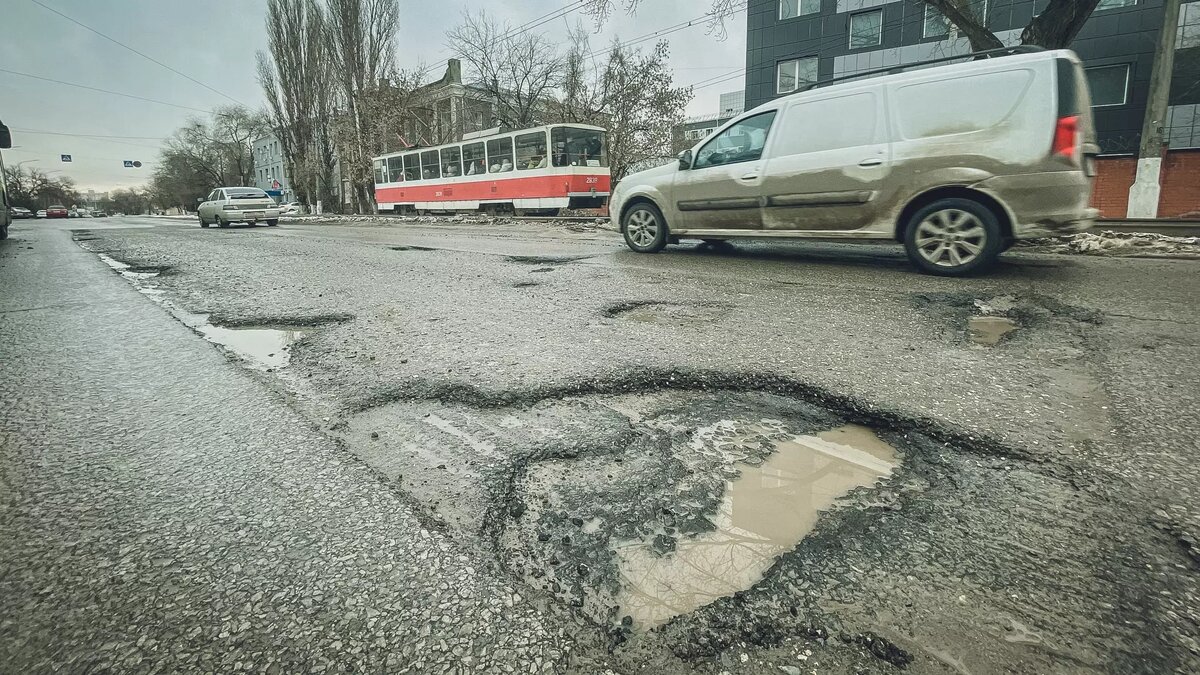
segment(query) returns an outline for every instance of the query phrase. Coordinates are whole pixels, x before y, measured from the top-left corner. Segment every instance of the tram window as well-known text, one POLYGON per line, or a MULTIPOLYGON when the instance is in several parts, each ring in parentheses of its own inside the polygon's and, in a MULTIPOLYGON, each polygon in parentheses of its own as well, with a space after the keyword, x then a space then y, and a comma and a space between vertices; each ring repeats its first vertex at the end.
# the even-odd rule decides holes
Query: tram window
POLYGON ((554 166, 577 166, 600 167, 609 166, 605 146, 605 135, 602 131, 564 127, 555 127, 551 133, 554 162, 554 166))
POLYGON ((487 173, 487 165, 485 153, 485 146, 483 142, 464 145, 462 148, 462 155, 464 170, 464 175, 475 175, 487 173))
POLYGON ((404 177, 405 181, 416 181, 421 179, 421 174, 418 153, 413 153, 403 156, 404 170, 404 177))
POLYGON ((397 156, 387 158, 387 171, 388 179, 386 182, 398 183, 404 180, 402 161, 401 157, 397 156))
POLYGON ((511 136, 499 139, 493 140, 487 142, 488 169, 489 173, 505 172, 513 170, 513 149, 511 136))
POLYGON ((376 184, 380 184, 388 182, 385 160, 378 160, 373 160, 374 176, 374 180, 376 184))
POLYGON ((546 146, 546 135, 544 131, 516 136, 516 161, 518 169, 525 170, 543 168, 547 167, 546 146))
POLYGON ((422 179, 436 179, 441 177, 441 173, 439 163, 439 153, 435 150, 420 153, 422 173, 421 172, 422 179))
POLYGON ((455 177, 461 175, 461 148, 457 146, 442 148, 441 153, 442 175, 448 177, 455 177))

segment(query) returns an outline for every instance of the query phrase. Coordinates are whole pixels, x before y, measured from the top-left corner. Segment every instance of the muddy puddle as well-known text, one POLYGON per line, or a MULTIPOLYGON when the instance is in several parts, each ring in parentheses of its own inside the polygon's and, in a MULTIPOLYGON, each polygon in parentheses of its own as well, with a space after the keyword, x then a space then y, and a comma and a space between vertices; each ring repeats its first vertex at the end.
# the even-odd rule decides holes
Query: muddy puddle
MULTIPOLYGON (((673 552, 664 554, 640 540, 614 545, 619 561, 622 590, 617 598, 622 614, 631 617, 637 628, 646 629, 755 584, 778 556, 792 549, 813 528, 821 512, 856 487, 868 486, 891 474, 898 464, 896 451, 867 428, 851 425, 819 433, 774 441, 774 452, 759 465, 739 465, 740 476, 728 482, 716 514, 709 518, 717 529, 694 537, 678 539, 673 552)), ((760 437, 767 430, 750 426, 736 436, 732 442, 760 437)))
POLYGON ((199 333, 207 340, 219 345, 232 352, 253 367, 263 370, 283 368, 289 363, 292 345, 306 335, 311 330, 294 327, 221 327, 209 322, 208 315, 189 313, 165 301, 162 297, 165 293, 152 282, 162 271, 155 268, 134 267, 100 252, 100 259, 133 283, 138 290, 161 304, 185 325, 199 333))
POLYGON ((968 321, 970 340, 976 344, 986 346, 995 346, 1010 333, 1017 330, 1020 326, 1013 319, 999 316, 973 316, 968 321))
POLYGON ((286 366, 290 360, 291 352, 291 345, 305 336, 308 332, 296 329, 259 328, 225 328, 205 323, 195 327, 207 340, 218 344, 233 352, 251 365, 265 369, 278 369, 286 366))

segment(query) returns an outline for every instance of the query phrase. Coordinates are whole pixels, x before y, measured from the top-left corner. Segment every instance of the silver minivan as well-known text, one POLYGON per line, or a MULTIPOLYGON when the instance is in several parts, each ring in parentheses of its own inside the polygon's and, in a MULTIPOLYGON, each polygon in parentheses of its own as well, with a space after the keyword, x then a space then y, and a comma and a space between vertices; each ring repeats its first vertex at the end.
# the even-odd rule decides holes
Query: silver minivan
POLYGON ((1017 47, 921 63, 878 73, 864 73, 774 100, 737 117, 681 155, 677 163, 629 175, 616 186, 610 201, 611 216, 631 249, 649 254, 683 238, 717 241, 742 237, 841 240, 894 240, 905 245, 910 260, 923 271, 941 275, 965 275, 987 267, 1016 240, 1077 232, 1090 228, 1098 212, 1088 206, 1097 152, 1088 89, 1079 59, 1070 51, 1017 47), (940 63, 966 58, 966 63, 940 63))

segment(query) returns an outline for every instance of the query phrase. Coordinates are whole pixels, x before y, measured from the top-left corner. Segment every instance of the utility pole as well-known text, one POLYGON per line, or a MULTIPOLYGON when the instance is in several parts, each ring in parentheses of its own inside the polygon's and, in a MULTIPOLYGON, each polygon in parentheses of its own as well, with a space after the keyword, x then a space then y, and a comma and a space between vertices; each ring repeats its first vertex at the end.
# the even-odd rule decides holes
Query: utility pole
POLYGON ((1127 218, 1155 218, 1158 214, 1162 152, 1174 58, 1181 0, 1164 0, 1163 22, 1152 69, 1147 105, 1140 142, 1135 181, 1129 191, 1127 218))

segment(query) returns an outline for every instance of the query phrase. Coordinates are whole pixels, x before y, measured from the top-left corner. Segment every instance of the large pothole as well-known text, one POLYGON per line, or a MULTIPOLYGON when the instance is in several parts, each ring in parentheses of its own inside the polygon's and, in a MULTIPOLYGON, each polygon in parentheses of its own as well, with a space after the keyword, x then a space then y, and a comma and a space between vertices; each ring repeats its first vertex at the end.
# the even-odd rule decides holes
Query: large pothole
POLYGON ((495 546, 498 559, 534 587, 583 612, 598 624, 618 630, 646 629, 756 584, 779 558, 795 548, 825 513, 858 492, 867 494, 898 465, 899 435, 852 425, 835 413, 796 399, 763 393, 722 391, 659 391, 620 395, 587 395, 501 408, 482 408, 426 402, 391 403, 357 414, 338 427, 349 447, 427 507, 432 516, 467 537, 479 537, 495 546))

